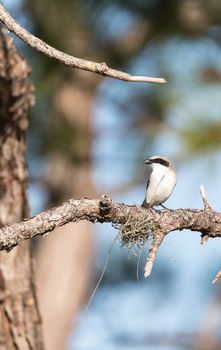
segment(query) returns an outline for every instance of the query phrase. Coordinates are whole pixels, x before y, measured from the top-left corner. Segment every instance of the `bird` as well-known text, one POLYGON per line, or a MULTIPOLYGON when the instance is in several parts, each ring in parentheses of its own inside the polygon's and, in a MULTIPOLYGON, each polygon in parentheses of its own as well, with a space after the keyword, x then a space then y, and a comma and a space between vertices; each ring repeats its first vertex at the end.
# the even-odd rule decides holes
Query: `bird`
POLYGON ((144 161, 144 163, 148 165, 147 184, 146 189, 146 193, 144 201, 143 200, 142 206, 148 209, 154 206, 160 205, 164 207, 162 204, 170 197, 176 184, 176 170, 175 165, 173 161, 164 156, 154 155, 144 161))

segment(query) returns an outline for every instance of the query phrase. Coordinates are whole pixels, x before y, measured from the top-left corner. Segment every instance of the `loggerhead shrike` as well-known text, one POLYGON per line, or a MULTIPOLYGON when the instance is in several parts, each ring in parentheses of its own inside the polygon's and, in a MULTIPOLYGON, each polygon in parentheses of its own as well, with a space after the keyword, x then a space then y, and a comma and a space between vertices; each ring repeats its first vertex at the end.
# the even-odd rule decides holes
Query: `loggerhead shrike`
POLYGON ((148 165, 148 174, 147 179, 146 194, 145 199, 142 204, 143 207, 148 208, 156 205, 160 205, 168 199, 172 192, 175 186, 176 182, 176 169, 174 163, 169 159, 165 157, 155 155, 144 161, 144 163, 148 165))

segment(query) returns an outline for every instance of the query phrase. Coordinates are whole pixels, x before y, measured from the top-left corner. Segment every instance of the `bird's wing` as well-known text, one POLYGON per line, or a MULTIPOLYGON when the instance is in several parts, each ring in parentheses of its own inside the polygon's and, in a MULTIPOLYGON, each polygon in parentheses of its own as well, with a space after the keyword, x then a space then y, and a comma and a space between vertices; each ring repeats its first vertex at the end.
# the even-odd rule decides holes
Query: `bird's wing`
MULTIPOLYGON (((152 174, 152 169, 149 167, 148 166, 147 177, 146 191, 146 193, 149 185, 150 179, 151 172, 152 174)), ((145 198, 142 204, 140 205, 146 208, 149 208, 150 207, 148 203, 146 201, 146 195, 145 198)))
POLYGON ((158 185, 156 187, 154 194, 155 195, 158 189, 158 188, 163 180, 165 176, 165 174, 163 175, 162 176, 159 181, 158 185))
POLYGON ((150 178, 152 171, 152 170, 149 166, 148 169, 147 174, 147 178, 146 191, 148 187, 149 186, 150 178))
MULTIPOLYGON (((145 203, 143 203, 143 207, 144 205, 147 209, 148 208, 152 205, 150 204, 151 202, 151 198, 154 198, 158 189, 166 174, 162 174, 162 176, 160 176, 154 190, 155 191, 151 193, 150 198, 148 202, 146 202, 147 198, 145 198, 146 205, 145 203)), ((149 180, 148 183, 149 185, 149 180)), ((148 189, 148 184, 147 187, 148 189)), ((146 190, 147 192, 147 189, 146 190)))

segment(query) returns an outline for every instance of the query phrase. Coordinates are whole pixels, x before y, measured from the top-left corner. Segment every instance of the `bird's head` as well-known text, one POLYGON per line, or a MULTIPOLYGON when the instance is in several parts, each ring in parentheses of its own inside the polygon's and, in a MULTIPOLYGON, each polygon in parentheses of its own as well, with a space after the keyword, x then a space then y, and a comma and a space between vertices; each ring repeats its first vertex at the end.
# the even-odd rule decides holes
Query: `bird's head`
POLYGON ((166 157, 161 156, 157 155, 154 155, 144 161, 145 165, 146 164, 152 168, 156 165, 161 166, 168 168, 170 168, 170 167, 175 169, 175 165, 174 164, 171 160, 166 157))

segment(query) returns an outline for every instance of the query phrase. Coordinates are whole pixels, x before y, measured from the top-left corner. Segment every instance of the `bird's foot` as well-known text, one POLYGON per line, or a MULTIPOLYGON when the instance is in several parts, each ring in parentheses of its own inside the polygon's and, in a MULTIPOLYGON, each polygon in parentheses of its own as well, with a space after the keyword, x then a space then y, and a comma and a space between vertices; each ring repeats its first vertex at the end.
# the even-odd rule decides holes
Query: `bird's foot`
POLYGON ((158 205, 160 206, 164 209, 169 210, 167 207, 162 204, 158 205))

